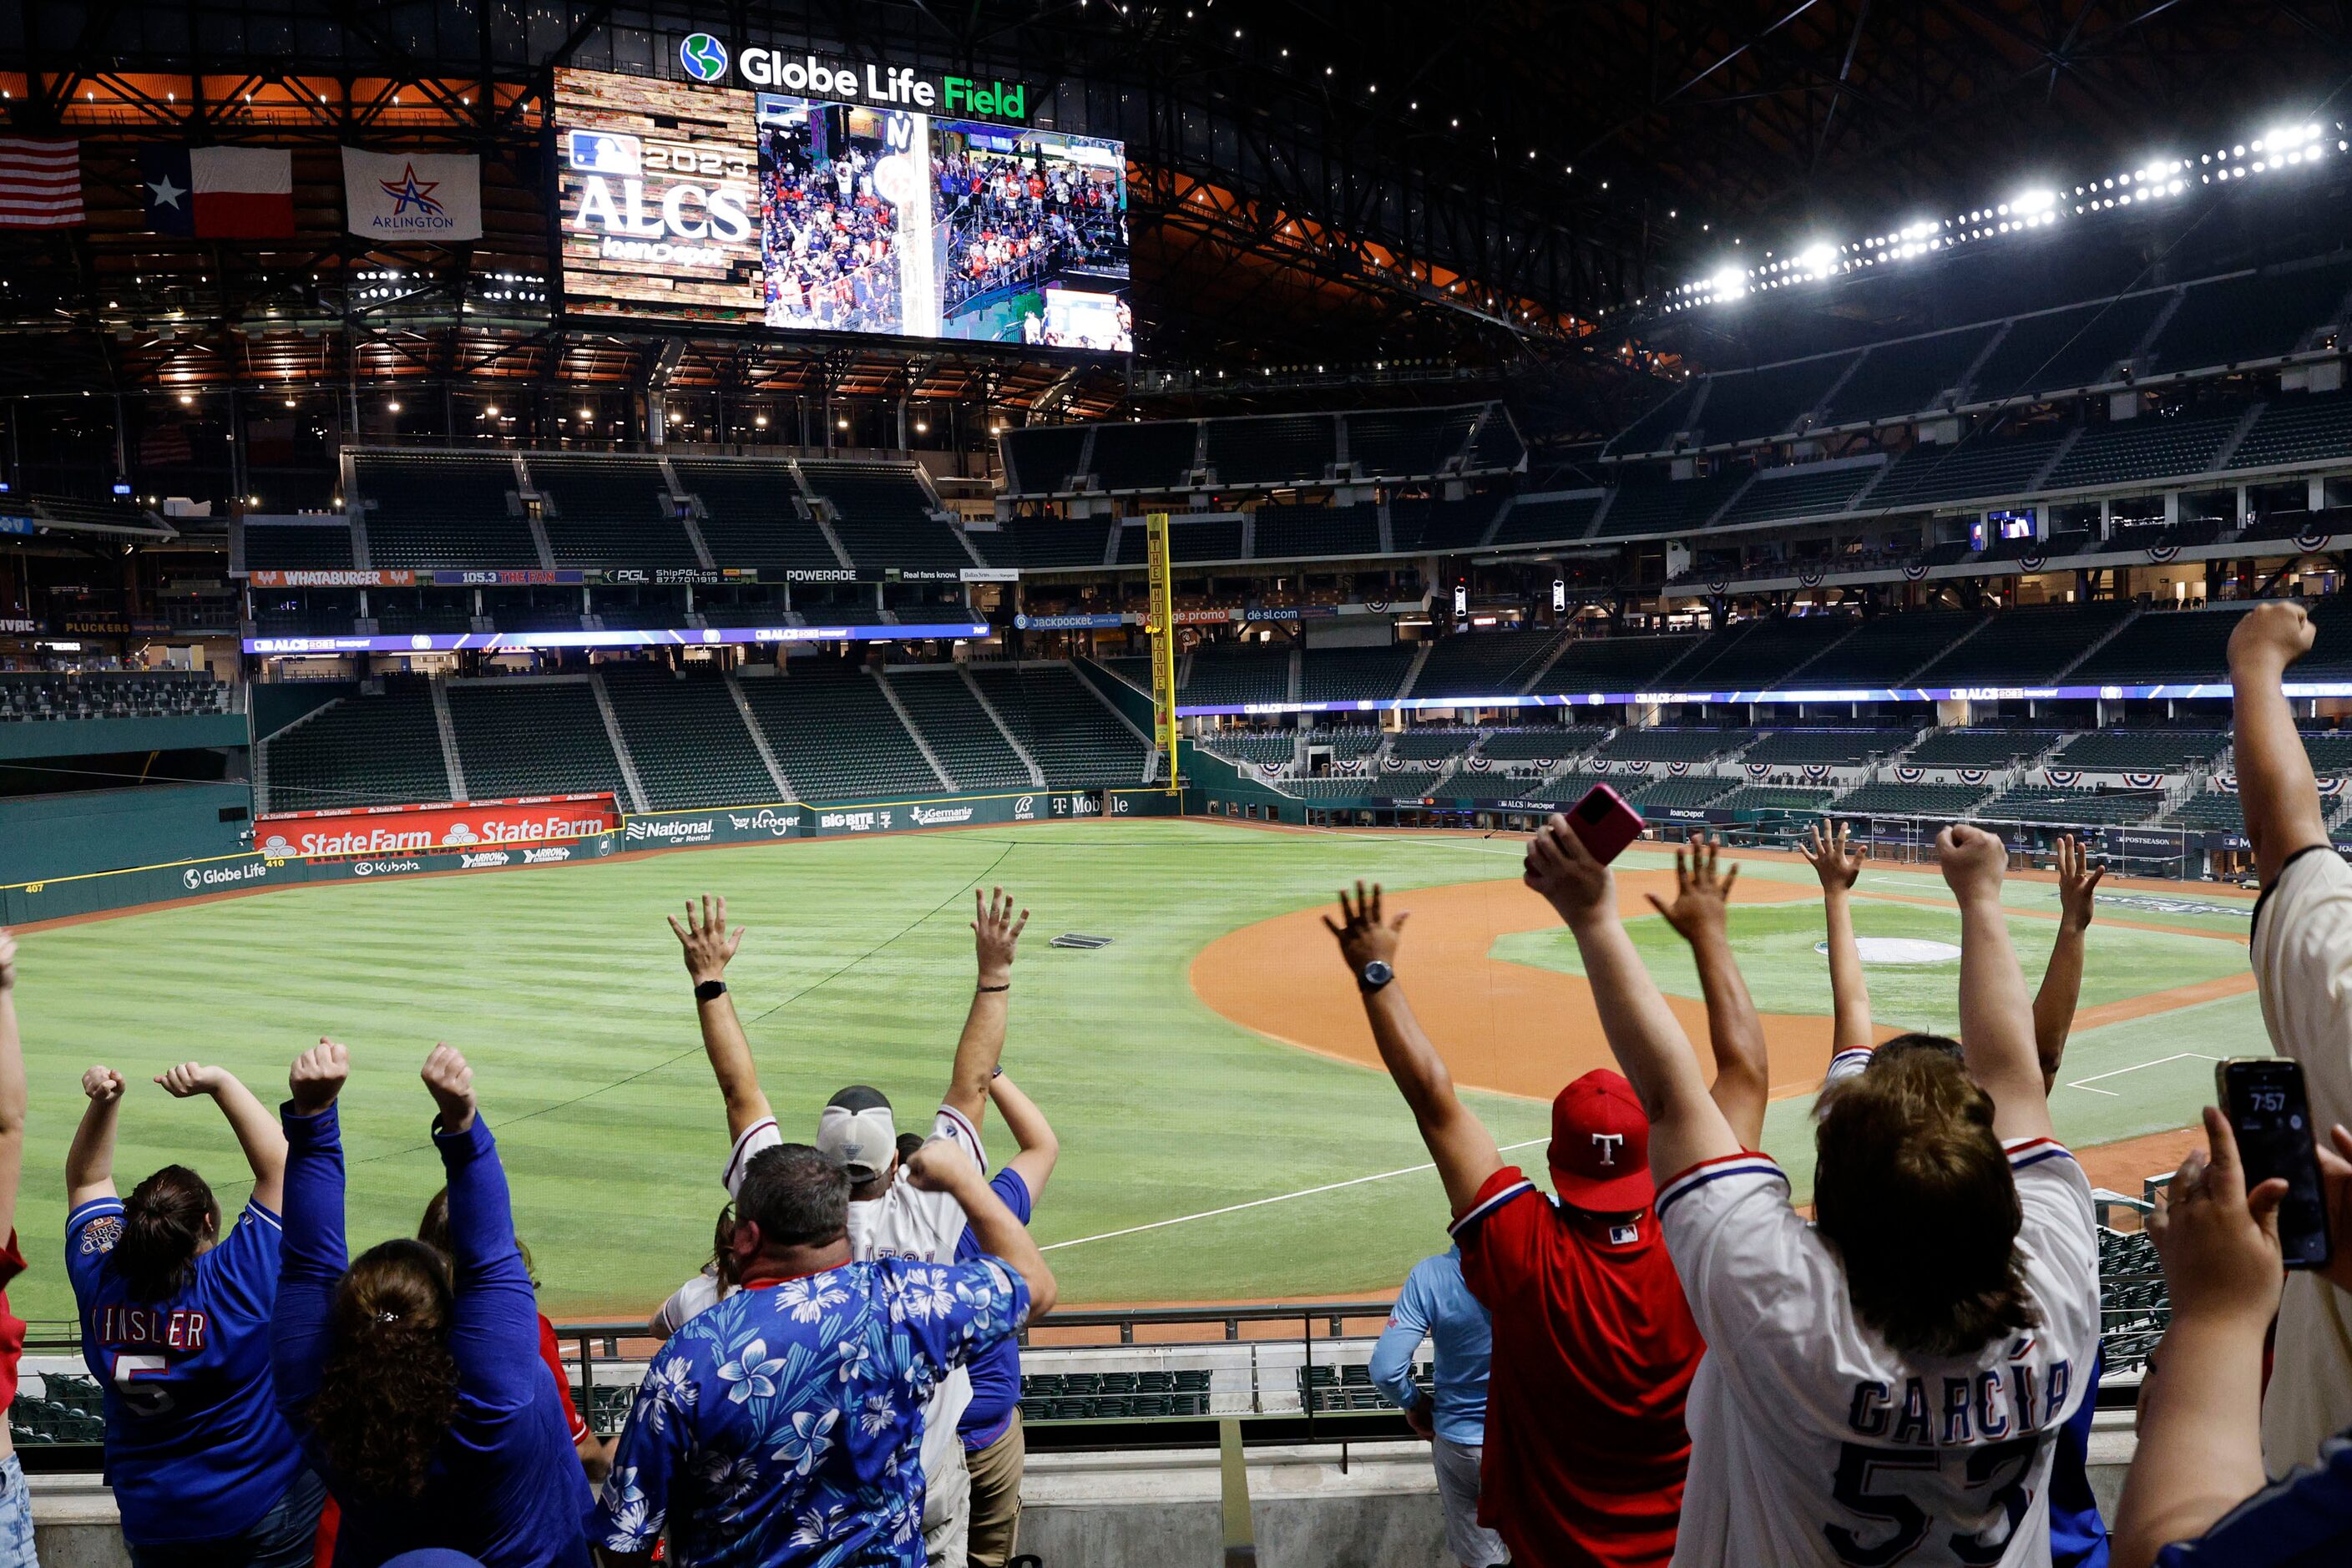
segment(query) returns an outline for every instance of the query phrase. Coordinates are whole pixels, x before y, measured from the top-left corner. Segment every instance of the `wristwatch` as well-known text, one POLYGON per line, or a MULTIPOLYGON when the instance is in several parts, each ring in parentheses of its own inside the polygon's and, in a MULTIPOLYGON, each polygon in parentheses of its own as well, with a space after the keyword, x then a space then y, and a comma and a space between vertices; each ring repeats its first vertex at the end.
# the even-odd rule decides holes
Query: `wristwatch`
POLYGON ((1368 962, 1361 967, 1359 979, 1360 988, 1366 994, 1376 992, 1390 984, 1394 977, 1393 967, 1384 960, 1375 959, 1368 962))
POLYGON ((708 980, 697 984, 693 989, 698 1003, 708 1003, 727 993, 728 987, 724 980, 708 980))

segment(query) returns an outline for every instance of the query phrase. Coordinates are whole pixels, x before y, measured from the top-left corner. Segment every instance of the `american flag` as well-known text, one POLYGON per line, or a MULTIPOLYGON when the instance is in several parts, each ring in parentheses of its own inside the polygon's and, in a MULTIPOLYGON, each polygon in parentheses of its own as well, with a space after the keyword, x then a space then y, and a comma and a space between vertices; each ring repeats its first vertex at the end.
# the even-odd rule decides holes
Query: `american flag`
POLYGON ((79 225, 85 221, 79 145, 73 139, 45 139, 0 136, 0 226, 54 227, 79 225))

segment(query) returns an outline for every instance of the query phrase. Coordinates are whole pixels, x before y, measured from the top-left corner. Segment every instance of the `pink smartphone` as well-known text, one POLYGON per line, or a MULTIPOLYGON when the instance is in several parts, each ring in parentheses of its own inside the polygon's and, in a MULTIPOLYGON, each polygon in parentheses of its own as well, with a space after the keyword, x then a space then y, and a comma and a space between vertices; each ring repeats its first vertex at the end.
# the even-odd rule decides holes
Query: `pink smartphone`
POLYGON ((1596 784, 1566 816, 1570 828, 1590 851, 1605 866, 1644 832, 1646 822, 1611 785, 1596 784))

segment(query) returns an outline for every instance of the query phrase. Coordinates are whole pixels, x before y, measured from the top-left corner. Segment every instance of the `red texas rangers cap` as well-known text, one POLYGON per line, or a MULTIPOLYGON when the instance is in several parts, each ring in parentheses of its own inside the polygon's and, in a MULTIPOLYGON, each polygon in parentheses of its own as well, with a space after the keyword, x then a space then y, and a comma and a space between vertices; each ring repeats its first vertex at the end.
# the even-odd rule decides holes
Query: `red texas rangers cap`
POLYGON ((1551 1141, 1548 1154, 1559 1199, 1576 1207, 1603 1212, 1629 1212, 1648 1206, 1654 1199, 1654 1186, 1647 1161, 1648 1121, 1628 1079, 1614 1071, 1595 1068, 1561 1089, 1553 1103, 1551 1141))

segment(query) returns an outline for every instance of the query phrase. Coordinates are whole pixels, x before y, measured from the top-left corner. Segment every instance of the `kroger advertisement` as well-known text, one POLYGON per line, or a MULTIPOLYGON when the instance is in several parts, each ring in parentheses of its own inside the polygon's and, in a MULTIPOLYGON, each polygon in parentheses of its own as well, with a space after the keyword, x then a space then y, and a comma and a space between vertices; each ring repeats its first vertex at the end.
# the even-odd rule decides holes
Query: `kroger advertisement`
POLYGON ((1123 144, 1020 125, 1030 105, 1025 86, 952 77, 920 79, 909 68, 750 48, 737 60, 710 35, 694 34, 680 46, 683 83, 562 68, 556 74, 559 201, 566 309, 575 313, 672 321, 757 324, 782 331, 970 340, 1122 353, 1133 350, 1123 144))

